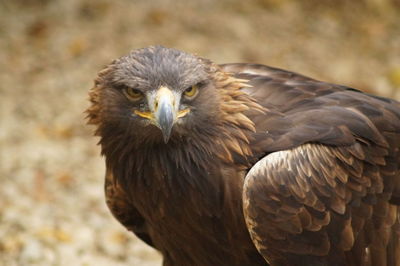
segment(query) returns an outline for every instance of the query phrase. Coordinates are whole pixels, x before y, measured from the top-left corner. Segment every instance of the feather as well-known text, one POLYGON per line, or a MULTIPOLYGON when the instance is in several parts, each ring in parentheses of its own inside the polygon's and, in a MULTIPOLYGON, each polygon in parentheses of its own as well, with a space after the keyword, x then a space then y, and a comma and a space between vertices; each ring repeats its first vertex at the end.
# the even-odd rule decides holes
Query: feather
POLYGON ((136 50, 112 62, 100 71, 89 94, 90 106, 86 111, 88 123, 95 126, 95 135, 100 137, 99 145, 106 162, 105 192, 107 206, 118 221, 146 243, 160 251, 164 258, 164 265, 318 265, 400 265, 400 223, 399 219, 400 187, 400 104, 396 101, 363 93, 355 89, 320 81, 292 72, 262 65, 241 63, 218 65, 209 60, 174 49, 153 46, 136 50), (167 87, 174 96, 173 106, 182 110, 189 110, 184 116, 174 119, 171 134, 166 144, 156 118, 136 116, 134 111, 156 113, 157 100, 151 101, 160 86, 167 87), (136 102, 126 97, 122 90, 127 88, 135 88, 146 96, 136 102), (193 97, 188 97, 184 90, 193 86, 198 89, 193 97))

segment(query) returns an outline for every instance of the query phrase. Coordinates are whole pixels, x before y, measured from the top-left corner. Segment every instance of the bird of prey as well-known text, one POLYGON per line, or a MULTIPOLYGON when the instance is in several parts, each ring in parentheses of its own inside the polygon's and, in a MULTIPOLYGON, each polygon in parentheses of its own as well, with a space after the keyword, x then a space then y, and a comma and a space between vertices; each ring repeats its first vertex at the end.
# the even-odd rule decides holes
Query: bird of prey
POLYGON ((295 73, 258 64, 235 63, 218 65, 206 59, 177 50, 158 46, 135 50, 114 61, 100 71, 90 92, 91 106, 87 109, 89 124, 94 124, 106 165, 105 190, 107 205, 117 220, 149 245, 160 251, 163 257, 163 265, 312 265, 321 266, 336 265, 400 265, 400 224, 399 220, 400 188, 400 105, 397 101, 364 93, 352 88, 320 81, 295 73))

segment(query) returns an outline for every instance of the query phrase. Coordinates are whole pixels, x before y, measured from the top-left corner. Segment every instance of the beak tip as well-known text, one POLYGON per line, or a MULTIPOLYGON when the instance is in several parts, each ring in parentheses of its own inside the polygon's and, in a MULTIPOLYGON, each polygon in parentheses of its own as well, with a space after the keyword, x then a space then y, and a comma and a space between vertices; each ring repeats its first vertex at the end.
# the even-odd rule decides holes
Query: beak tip
POLYGON ((169 140, 169 136, 164 135, 163 138, 165 144, 167 144, 169 140))
POLYGON ((161 128, 161 130, 163 138, 164 143, 167 144, 170 139, 172 128, 172 127, 170 128, 161 128))

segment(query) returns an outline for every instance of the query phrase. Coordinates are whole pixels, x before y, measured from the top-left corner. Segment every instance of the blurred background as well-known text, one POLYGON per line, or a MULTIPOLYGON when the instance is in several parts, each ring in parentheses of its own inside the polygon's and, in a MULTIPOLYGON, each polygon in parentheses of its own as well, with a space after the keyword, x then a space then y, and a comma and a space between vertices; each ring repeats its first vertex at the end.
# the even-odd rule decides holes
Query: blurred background
POLYGON ((173 1, 123 0, 0 0, 0 265, 160 265, 161 261, 159 255, 136 239, 114 220, 105 205, 103 191, 104 165, 90 127, 86 126, 83 112, 88 106, 87 94, 98 71, 112 60, 134 49, 156 44, 173 47, 203 56, 217 63, 236 62, 258 62, 295 71, 322 80, 343 84, 384 96, 400 99, 400 0, 361 0, 357 1, 335 0, 250 0, 244 1, 222 0, 173 1))

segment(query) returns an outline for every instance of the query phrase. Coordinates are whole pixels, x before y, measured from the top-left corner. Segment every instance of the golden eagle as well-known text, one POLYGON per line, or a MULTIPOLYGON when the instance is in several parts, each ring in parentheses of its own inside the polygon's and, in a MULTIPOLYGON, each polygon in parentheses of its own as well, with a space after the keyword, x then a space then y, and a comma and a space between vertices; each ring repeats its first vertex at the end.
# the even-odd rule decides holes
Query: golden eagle
POLYGON ((105 190, 107 203, 114 216, 128 229, 145 242, 161 252, 165 265, 345 265, 400 265, 399 209, 400 199, 400 104, 394 100, 370 95, 349 87, 323 82, 295 73, 263 65, 238 63, 218 65, 209 60, 160 45, 136 50, 116 60, 100 71, 90 94, 91 106, 87 109, 89 123, 95 125, 106 164, 105 190))

